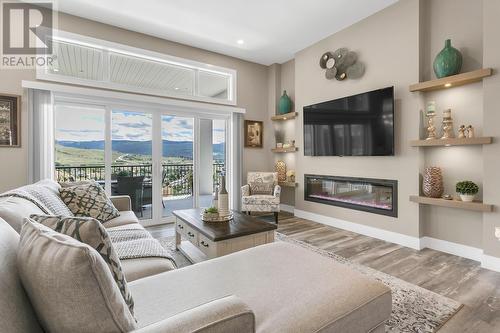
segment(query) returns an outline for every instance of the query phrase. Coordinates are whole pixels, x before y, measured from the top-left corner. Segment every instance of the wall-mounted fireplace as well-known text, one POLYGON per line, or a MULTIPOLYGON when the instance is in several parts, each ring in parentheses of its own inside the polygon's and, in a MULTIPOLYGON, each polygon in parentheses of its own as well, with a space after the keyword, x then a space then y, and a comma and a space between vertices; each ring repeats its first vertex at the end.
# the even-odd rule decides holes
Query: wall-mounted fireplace
POLYGON ((306 175, 304 181, 305 187, 304 200, 310 201, 363 211, 390 216, 397 217, 397 180, 391 180, 343 177, 316 175, 306 175))

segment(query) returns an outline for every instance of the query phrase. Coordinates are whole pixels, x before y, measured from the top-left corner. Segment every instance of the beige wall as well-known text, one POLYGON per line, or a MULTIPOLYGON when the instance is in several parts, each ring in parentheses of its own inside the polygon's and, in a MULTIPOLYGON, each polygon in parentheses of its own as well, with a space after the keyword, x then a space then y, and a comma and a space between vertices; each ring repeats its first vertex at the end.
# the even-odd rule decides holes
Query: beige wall
MULTIPOLYGON (((483 15, 482 0, 473 1, 465 0, 422 0, 421 9, 424 14, 421 23, 421 32, 423 36, 423 42, 421 46, 421 55, 422 59, 421 76, 424 81, 436 78, 432 68, 432 64, 435 57, 444 46, 444 41, 448 38, 452 40, 452 45, 461 51, 463 58, 462 71, 470 71, 482 68, 483 58, 483 15)), ((480 248, 482 247, 482 213, 430 206, 422 206, 420 217, 423 235, 480 248)), ((445 187, 445 193, 454 194, 456 181, 465 180, 471 180, 477 183, 482 189, 483 181, 483 152, 481 146, 454 147, 422 149, 424 166, 438 166, 442 168, 445 187)), ((425 106, 429 101, 435 101, 437 111, 436 124, 440 126, 442 110, 451 108, 456 132, 460 124, 473 125, 478 136, 483 135, 483 83, 477 83, 470 85, 431 93, 421 94, 425 106)), ((482 190, 477 197, 482 198, 482 190)), ((420 171, 424 172, 423 166, 420 171)))
POLYGON ((497 205, 496 210, 492 213, 487 213, 483 215, 483 247, 485 254, 493 256, 500 257, 500 241, 494 237, 495 227, 500 227, 500 213, 499 209, 500 201, 500 179, 499 175, 500 167, 500 114, 499 110, 500 102, 500 77, 499 73, 500 65, 500 40, 499 36, 500 28, 500 23, 498 19, 498 13, 500 13, 500 1, 496 0, 484 0, 483 17, 484 17, 483 26, 484 31, 483 38, 483 66, 494 68, 495 75, 483 81, 484 106, 483 119, 483 130, 485 135, 490 135, 496 137, 493 144, 484 146, 483 151, 483 161, 484 181, 483 196, 486 202, 497 205))
POLYGON ((419 236, 419 206, 409 202, 408 197, 418 191, 419 156, 416 150, 409 146, 409 141, 419 136, 418 120, 419 96, 408 92, 408 85, 419 81, 419 1, 415 0, 402 1, 355 24, 297 53, 295 59, 295 88, 296 108, 300 115, 296 134, 301 151, 297 156, 297 177, 300 184, 295 196, 296 208, 349 221, 417 237, 419 236), (303 106, 384 87, 395 85, 396 108, 395 113, 395 129, 396 155, 391 157, 303 157, 302 110, 303 106), (304 173, 374 178, 397 179, 399 184, 399 217, 395 218, 303 201, 303 177, 304 173), (366 74, 360 80, 348 80, 341 82, 325 79, 323 70, 318 66, 318 58, 326 51, 332 51, 340 47, 346 47, 358 53, 359 60, 365 62, 366 74))
MULTIPOLYGON (((267 110, 267 66, 257 64, 192 47, 133 32, 73 16, 59 13, 59 29, 70 32, 115 42, 149 50, 234 69, 238 71, 237 105, 246 109, 245 119, 265 121, 265 136, 272 136, 271 125, 267 110)), ((23 126, 22 137, 23 145, 21 149, 0 149, 0 155, 1 162, 0 167, 0 192, 27 183, 27 156, 26 141, 27 137, 26 114, 22 115, 23 126)), ((264 148, 250 148, 244 149, 243 157, 244 175, 249 170, 268 170, 270 166, 269 159, 269 153, 272 143, 267 137, 264 148)), ((21 80, 34 80, 35 76, 33 71, 0 70, 0 91, 13 94, 22 94, 21 80)))

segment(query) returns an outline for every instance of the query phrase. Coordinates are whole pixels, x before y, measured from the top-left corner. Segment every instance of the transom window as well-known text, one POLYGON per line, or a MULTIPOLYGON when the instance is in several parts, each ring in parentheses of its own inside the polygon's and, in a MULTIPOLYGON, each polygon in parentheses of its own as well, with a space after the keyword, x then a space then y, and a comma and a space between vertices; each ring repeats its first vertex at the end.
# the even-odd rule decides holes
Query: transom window
POLYGON ((36 78, 46 80, 146 94, 234 105, 236 104, 236 71, 231 69, 211 65, 118 44, 64 32, 58 31, 53 38, 53 55, 54 61, 46 67, 38 69, 36 78))

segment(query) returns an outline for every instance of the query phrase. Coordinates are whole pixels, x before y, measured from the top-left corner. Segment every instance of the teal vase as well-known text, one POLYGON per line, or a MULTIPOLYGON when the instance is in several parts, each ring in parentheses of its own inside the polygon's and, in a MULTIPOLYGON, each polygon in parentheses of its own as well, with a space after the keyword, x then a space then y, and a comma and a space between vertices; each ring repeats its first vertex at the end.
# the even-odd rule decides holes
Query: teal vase
POLYGON ((290 98, 289 97, 286 92, 286 90, 284 90, 283 94, 280 99, 278 105, 278 110, 279 114, 285 114, 290 112, 291 110, 292 103, 290 98))
POLYGON ((447 39, 445 42, 445 47, 439 53, 436 57, 433 64, 433 68, 437 78, 441 78, 457 74, 459 74, 462 66, 462 56, 460 52, 455 48, 451 46, 451 40, 447 39))

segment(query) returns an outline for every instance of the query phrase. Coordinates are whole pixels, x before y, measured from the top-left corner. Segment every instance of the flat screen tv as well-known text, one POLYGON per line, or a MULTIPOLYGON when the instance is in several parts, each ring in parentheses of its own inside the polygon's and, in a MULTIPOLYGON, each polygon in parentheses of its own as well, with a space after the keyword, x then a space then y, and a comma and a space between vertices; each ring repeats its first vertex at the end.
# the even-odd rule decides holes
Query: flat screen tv
POLYGON ((394 87, 389 87, 304 107, 303 111, 304 129, 304 155, 309 156, 387 156, 394 155, 394 87))

